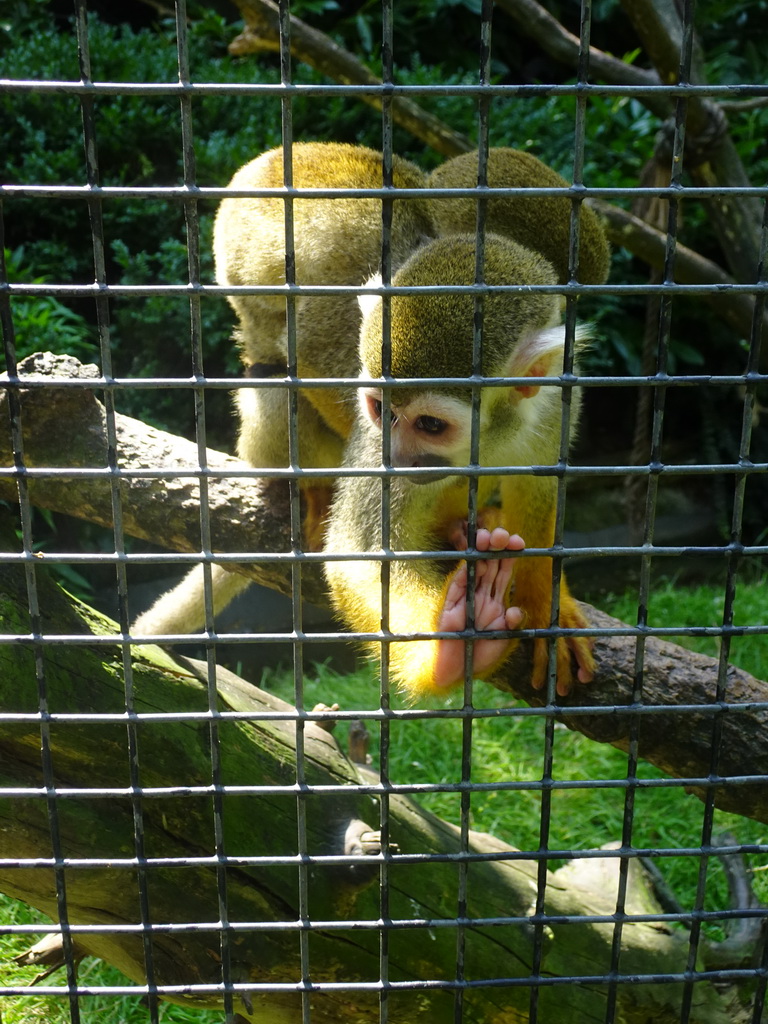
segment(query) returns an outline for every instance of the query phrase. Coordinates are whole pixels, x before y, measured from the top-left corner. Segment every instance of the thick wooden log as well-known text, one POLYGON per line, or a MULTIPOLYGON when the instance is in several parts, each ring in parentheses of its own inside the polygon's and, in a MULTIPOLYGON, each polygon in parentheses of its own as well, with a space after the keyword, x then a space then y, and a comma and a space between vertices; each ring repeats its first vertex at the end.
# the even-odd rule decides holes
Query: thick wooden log
MULTIPOLYGON (((216 712, 212 721, 204 666, 176 666, 158 650, 140 648, 131 662, 131 710, 139 715, 186 714, 184 718, 135 719, 135 779, 130 776, 125 663, 119 646, 30 643, 0 644, 0 784, 15 791, 0 804, 0 889, 57 917, 49 810, 56 786, 56 839, 70 925, 102 925, 106 931, 75 932, 77 954, 90 953, 112 962, 140 986, 148 982, 141 934, 109 931, 116 926, 141 923, 134 810, 140 810, 145 879, 151 923, 152 986, 176 1002, 221 1006, 220 894, 226 892, 229 977, 235 987, 235 1009, 244 1019, 265 1024, 293 1024, 301 1019, 302 988, 309 987, 314 1022, 370 1021, 377 1012, 381 973, 379 939, 382 917, 388 919, 388 1014, 393 1024, 442 1024, 453 1015, 460 867, 445 856, 462 854, 460 832, 395 792, 389 795, 388 903, 382 906, 377 885, 381 856, 342 858, 359 852, 361 834, 379 826, 378 800, 369 776, 344 759, 329 733, 296 715, 288 705, 217 669, 216 712), (34 716, 42 693, 51 716, 122 714, 121 721, 45 719, 43 747, 51 763, 51 779, 41 770, 41 719, 34 716), (309 930, 310 979, 302 979, 299 929, 309 930), (335 863, 305 859, 307 906, 302 909, 299 852, 311 858, 336 857, 335 863), (220 810, 224 836, 218 849, 214 836, 214 809, 220 810), (302 735, 301 776, 296 768, 296 736, 302 735), (272 787, 248 794, 228 787, 272 787), (248 713, 241 719, 226 718, 229 711, 248 713), (187 931, 166 927, 197 923, 187 931), (212 748, 220 768, 214 776, 212 748)), ((470 832, 464 941, 464 1020, 485 1024, 526 1020, 533 982, 539 981, 539 1021, 585 1024, 604 1017, 609 987, 601 978, 610 970, 619 860, 579 861, 548 878, 544 917, 534 920, 537 868, 491 837, 470 832), (537 931, 542 943, 541 969, 532 975, 537 931), (578 978, 564 990, 554 979, 578 978)), ((686 936, 646 921, 627 921, 623 928, 618 1010, 658 1021, 677 1021, 684 987, 676 982, 633 985, 632 977, 683 972, 689 950, 686 936)), ((37 573, 45 633, 111 635, 115 626, 75 603, 37 573)), ((0 568, 0 609, 5 632, 29 634, 25 580, 20 569, 0 568)), ((730 1022, 734 996, 703 980, 695 986, 692 1020, 730 1022)), ((635 864, 631 870, 628 913, 659 912, 635 864)))

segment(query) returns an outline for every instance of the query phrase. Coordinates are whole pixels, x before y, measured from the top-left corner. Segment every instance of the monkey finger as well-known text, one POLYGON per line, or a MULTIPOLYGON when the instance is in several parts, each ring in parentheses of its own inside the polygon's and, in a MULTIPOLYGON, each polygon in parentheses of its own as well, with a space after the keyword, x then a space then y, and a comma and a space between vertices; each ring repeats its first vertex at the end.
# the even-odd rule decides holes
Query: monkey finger
POLYGON ((459 551, 467 550, 468 545, 467 535, 468 531, 468 525, 467 520, 461 520, 457 519, 450 523, 447 530, 447 537, 449 545, 459 551))
POLYGON ((476 580, 479 588, 480 581, 482 580, 482 590, 491 595, 495 590, 495 583, 500 571, 500 559, 489 559, 487 560, 479 560, 477 563, 476 580))
POLYGON ((516 563, 515 559, 506 558, 502 559, 498 559, 498 574, 495 585, 495 591, 501 601, 503 601, 516 570, 516 563))
POLYGON ((504 527, 495 527, 490 536, 490 546, 491 550, 504 550, 508 548, 511 538, 509 533, 504 527))
POLYGON ((466 562, 462 562, 451 579, 446 591, 443 606, 443 613, 452 611, 458 605, 466 602, 468 575, 466 562))
POLYGON ((505 613, 506 627, 508 629, 514 630, 522 628, 525 620, 525 614, 522 609, 516 606, 513 606, 506 609, 505 613))
POLYGON ((588 650, 584 650, 584 644, 572 641, 570 646, 578 666, 577 673, 577 678, 580 683, 588 683, 592 681, 594 677, 594 661, 591 653, 592 643, 588 640, 586 646, 588 650))
POLYGON ((488 550, 491 544, 491 532, 484 528, 477 529, 475 540, 475 549, 484 552, 488 550))

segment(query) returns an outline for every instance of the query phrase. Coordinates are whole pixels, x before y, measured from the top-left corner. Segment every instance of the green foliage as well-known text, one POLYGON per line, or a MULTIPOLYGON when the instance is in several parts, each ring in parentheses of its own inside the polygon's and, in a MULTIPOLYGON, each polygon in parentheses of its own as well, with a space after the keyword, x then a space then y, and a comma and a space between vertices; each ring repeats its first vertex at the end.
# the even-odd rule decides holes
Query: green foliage
MULTIPOLYGON (((94 352, 94 333, 84 317, 52 296, 32 296, 14 297, 11 307, 14 330, 15 351, 19 360, 35 352, 48 350, 60 354, 71 354, 83 359, 92 359, 94 352)), ((25 265, 24 246, 19 246, 14 250, 4 250, 4 260, 7 279, 10 283, 44 284, 50 280, 50 275, 34 275, 25 265)))

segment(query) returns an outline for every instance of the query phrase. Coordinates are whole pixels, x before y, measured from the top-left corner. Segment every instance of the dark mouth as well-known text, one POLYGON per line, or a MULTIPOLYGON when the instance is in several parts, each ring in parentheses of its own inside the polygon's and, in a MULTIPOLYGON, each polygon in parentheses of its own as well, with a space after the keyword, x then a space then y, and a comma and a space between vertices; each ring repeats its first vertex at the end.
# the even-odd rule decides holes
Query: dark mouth
MULTIPOLYGON (((436 455, 425 455, 418 462, 407 468, 414 469, 431 469, 441 467, 448 467, 452 468, 452 464, 446 458, 436 455)), ((429 474, 409 476, 402 478, 416 484, 423 485, 438 482, 450 475, 449 473, 429 473, 429 474)))
POLYGON ((403 480, 420 486, 441 481, 447 478, 451 474, 447 473, 442 473, 438 474, 422 474, 405 477, 402 478, 403 480))

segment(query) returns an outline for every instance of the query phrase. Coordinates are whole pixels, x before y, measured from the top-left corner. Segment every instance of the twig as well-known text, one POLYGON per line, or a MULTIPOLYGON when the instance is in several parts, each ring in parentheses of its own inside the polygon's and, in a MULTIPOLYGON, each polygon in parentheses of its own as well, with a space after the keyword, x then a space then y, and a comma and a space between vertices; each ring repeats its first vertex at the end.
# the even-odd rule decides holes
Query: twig
MULTIPOLYGON (((359 60, 334 42, 325 33, 313 28, 295 16, 290 16, 291 53, 298 59, 308 64, 336 81, 348 84, 383 85, 382 80, 376 76, 359 60)), ((455 131, 407 97, 397 96, 392 98, 391 108, 394 121, 442 155, 450 157, 473 150, 474 145, 467 137, 455 131)), ((240 56, 249 53, 265 51, 279 52, 279 13, 277 4, 270 0, 234 0, 247 24, 245 30, 233 40, 229 47, 231 54, 240 56)), ((381 95, 361 96, 362 101, 378 109, 382 107, 381 95)))

